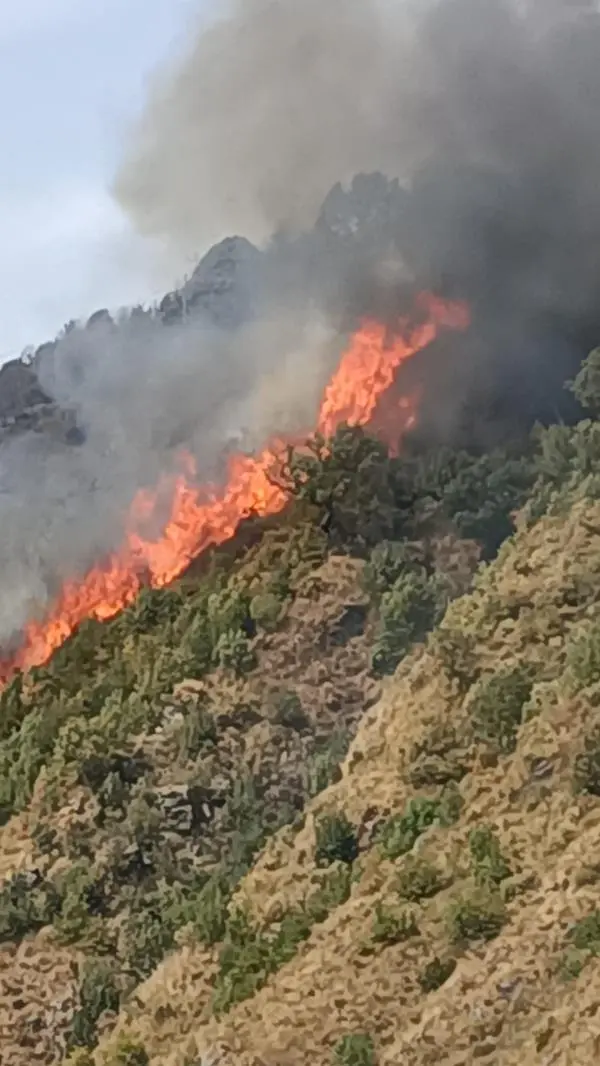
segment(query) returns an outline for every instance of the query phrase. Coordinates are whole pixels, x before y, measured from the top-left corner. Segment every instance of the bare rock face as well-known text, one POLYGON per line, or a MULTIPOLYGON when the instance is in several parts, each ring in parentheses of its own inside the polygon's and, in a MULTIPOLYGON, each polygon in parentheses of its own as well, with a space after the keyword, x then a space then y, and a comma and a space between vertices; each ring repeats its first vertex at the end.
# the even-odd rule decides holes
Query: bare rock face
POLYGON ((252 306, 257 293, 257 280, 263 254, 244 237, 231 237, 214 246, 200 262, 189 280, 183 288, 180 295, 187 313, 202 313, 207 315, 217 326, 236 327, 252 313, 252 306))

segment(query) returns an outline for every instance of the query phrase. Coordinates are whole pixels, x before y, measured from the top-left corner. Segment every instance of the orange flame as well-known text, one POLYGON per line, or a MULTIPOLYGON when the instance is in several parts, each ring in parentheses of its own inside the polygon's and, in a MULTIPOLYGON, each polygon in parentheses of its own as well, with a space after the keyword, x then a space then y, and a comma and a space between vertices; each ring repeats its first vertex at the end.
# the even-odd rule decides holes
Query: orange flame
MULTIPOLYGON (((217 492, 195 485, 195 465, 191 456, 182 456, 182 471, 172 484, 165 478, 155 492, 139 491, 131 507, 124 546, 81 579, 67 581, 45 616, 26 625, 21 646, 11 659, 0 663, 0 678, 8 679, 12 673, 44 663, 85 619, 108 620, 134 601, 144 583, 163 588, 186 570, 191 561, 211 545, 218 545, 233 537, 240 523, 249 515, 268 516, 283 510, 288 498, 285 490, 272 483, 270 475, 286 448, 285 442, 273 441, 256 456, 235 455, 230 459, 226 486, 217 492), (155 511, 156 503, 166 488, 171 491, 171 515, 158 540, 146 540, 138 531, 155 511)), ((418 325, 402 319, 394 336, 388 339, 386 328, 377 322, 366 321, 354 336, 325 392, 318 420, 318 431, 330 437, 343 422, 360 427, 369 424, 381 397, 392 384, 399 365, 432 342, 441 329, 465 330, 471 318, 464 304, 443 301, 429 294, 421 294, 417 301, 418 325)), ((403 429, 412 426, 416 416, 416 397, 399 402, 398 420, 403 429)))

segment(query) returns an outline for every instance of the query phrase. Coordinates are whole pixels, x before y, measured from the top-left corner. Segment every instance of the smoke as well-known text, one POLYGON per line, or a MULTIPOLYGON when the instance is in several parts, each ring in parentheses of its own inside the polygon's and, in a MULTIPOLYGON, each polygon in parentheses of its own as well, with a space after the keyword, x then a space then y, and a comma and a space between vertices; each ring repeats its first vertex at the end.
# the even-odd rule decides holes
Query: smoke
MULTIPOLYGON (((327 366, 337 358, 340 341, 318 316, 273 308, 270 315, 233 331, 215 328, 204 315, 167 326, 153 314, 135 315, 117 324, 103 318, 92 328, 73 328, 40 361, 38 375, 45 392, 73 416, 83 438, 69 444, 57 413, 44 430, 6 438, 0 446, 0 571, 3 575, 0 602, 0 648, 8 648, 31 617, 40 617, 65 581, 79 578, 123 543, 133 497, 142 486, 154 489, 164 476, 178 471, 181 449, 195 457, 200 483, 220 485, 224 479, 227 448, 252 451, 264 445, 275 425, 283 433, 294 433, 314 424, 320 395, 328 376, 327 366)), ((170 512, 171 496, 168 490, 141 534, 159 535, 170 512)))
POLYGON ((242 232, 265 246, 261 251, 242 241, 210 254, 212 283, 200 272, 183 288, 184 317, 141 313, 69 332, 39 358, 36 370, 46 394, 75 415, 84 440, 75 448, 60 437, 32 432, 0 442, 0 645, 6 646, 32 615, 39 615, 64 579, 75 578, 120 544, 134 492, 172 470, 181 446, 195 454, 201 481, 220 481, 227 446, 259 447, 269 435, 313 426, 320 395, 348 331, 364 313, 393 319, 416 286, 469 300, 475 320, 468 337, 445 338, 403 369, 407 391, 423 394, 420 427, 427 439, 484 439, 494 425, 553 411, 563 380, 600 333, 600 18, 591 0, 413 0, 230 0, 225 15, 156 81, 139 124, 132 132, 113 190, 139 230, 186 254, 227 233, 242 232))
POLYGON ((312 261, 315 297, 334 310, 389 307, 390 287, 375 270, 385 262, 397 263, 402 277, 470 299, 476 318, 471 344, 454 370, 456 385, 451 396, 427 382, 426 424, 435 428, 438 394, 445 401, 444 424, 460 422, 460 399, 474 374, 483 389, 498 387, 528 394, 540 384, 540 365, 549 405, 586 344, 597 342, 600 321, 600 19, 596 0, 305 0, 230 0, 220 21, 199 35, 179 61, 157 78, 138 126, 134 128, 114 185, 115 195, 140 230, 186 251, 226 232, 242 231, 262 243, 275 231, 290 238, 312 227, 333 184, 376 169, 400 182, 380 229, 365 252, 363 235, 332 252, 326 240, 309 248, 296 241, 294 255, 312 261))

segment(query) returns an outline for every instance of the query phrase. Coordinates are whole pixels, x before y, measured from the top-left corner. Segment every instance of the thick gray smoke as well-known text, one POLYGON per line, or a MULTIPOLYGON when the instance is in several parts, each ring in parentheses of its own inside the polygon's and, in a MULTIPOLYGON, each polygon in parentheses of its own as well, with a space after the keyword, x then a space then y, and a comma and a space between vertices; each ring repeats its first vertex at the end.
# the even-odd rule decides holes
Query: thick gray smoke
POLYGON ((76 576, 120 543, 130 502, 138 487, 155 483, 183 445, 196 455, 201 480, 220 479, 225 449, 234 437, 253 448, 272 433, 312 426, 323 386, 345 335, 362 313, 394 318, 411 288, 423 286, 470 300, 475 322, 468 338, 445 339, 406 369, 425 386, 421 425, 430 436, 456 439, 474 410, 489 429, 488 406, 496 418, 552 408, 566 373, 600 335, 600 19, 591 0, 413 0, 231 0, 223 20, 196 40, 180 63, 157 82, 114 185, 116 194, 139 228, 188 253, 227 233, 242 232, 269 245, 261 252, 241 240, 221 270, 217 249, 210 271, 184 287, 177 315, 136 314, 115 325, 101 318, 90 328, 70 331, 36 361, 41 386, 60 406, 73 411, 84 438, 75 446, 34 431, 0 441, 0 646, 9 643, 32 614, 40 614, 62 580, 76 576), (347 194, 334 184, 365 172, 347 194), (243 280, 230 286, 233 259, 243 280))

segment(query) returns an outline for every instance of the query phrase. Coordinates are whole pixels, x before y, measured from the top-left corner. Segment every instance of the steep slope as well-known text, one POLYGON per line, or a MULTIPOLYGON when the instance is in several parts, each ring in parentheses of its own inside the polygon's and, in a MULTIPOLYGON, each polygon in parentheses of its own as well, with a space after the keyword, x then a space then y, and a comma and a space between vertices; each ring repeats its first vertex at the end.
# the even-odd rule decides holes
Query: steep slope
MULTIPOLYGON (((119 1027, 141 1041, 153 1062, 219 1061, 224 1064, 328 1063, 339 1040, 351 1033, 371 1034, 380 1063, 539 1062, 573 1064, 594 1062, 600 1046, 600 1029, 596 1015, 600 984, 597 850, 600 842, 600 744, 597 711, 599 633, 600 504, 582 501, 565 517, 546 517, 504 549, 499 560, 481 574, 472 593, 455 603, 427 646, 408 659, 361 724, 341 769, 342 778, 310 802, 303 827, 284 829, 272 839, 240 887, 233 904, 245 908, 257 929, 273 929, 308 900, 325 876, 315 860, 325 816, 349 819, 358 843, 349 898, 339 904, 256 995, 231 1009, 222 1020, 209 1020, 212 988, 189 980, 194 966, 187 949, 169 959, 138 993, 128 1021, 119 1027), (171 1046, 178 1031, 186 1033, 175 1053, 171 1046), (434 817, 426 817, 427 803, 438 804, 434 817), (410 911, 415 924, 397 922, 410 911)), ((232 980, 244 981, 242 961, 232 980)), ((217 956, 211 956, 208 972, 218 969, 217 956)))
MULTIPOLYGON (((599 421, 537 432, 533 441, 482 456, 446 451, 394 458, 361 431, 342 428, 330 443, 291 459, 294 502, 276 520, 249 522, 227 547, 202 557, 177 586, 143 594, 110 624, 85 623, 45 667, 15 677, 0 695, 0 1048, 8 1065, 76 1063, 80 1066, 193 1066, 199 1062, 368 1066, 374 1063, 538 1062, 541 1052, 557 1063, 589 1062, 594 1050, 600 928, 596 847, 599 829, 600 747, 596 710, 600 655, 598 459, 599 421), (521 509, 518 532, 507 540, 515 507, 521 509)), ((578 398, 597 410, 600 356, 594 352, 575 385, 578 398)))

